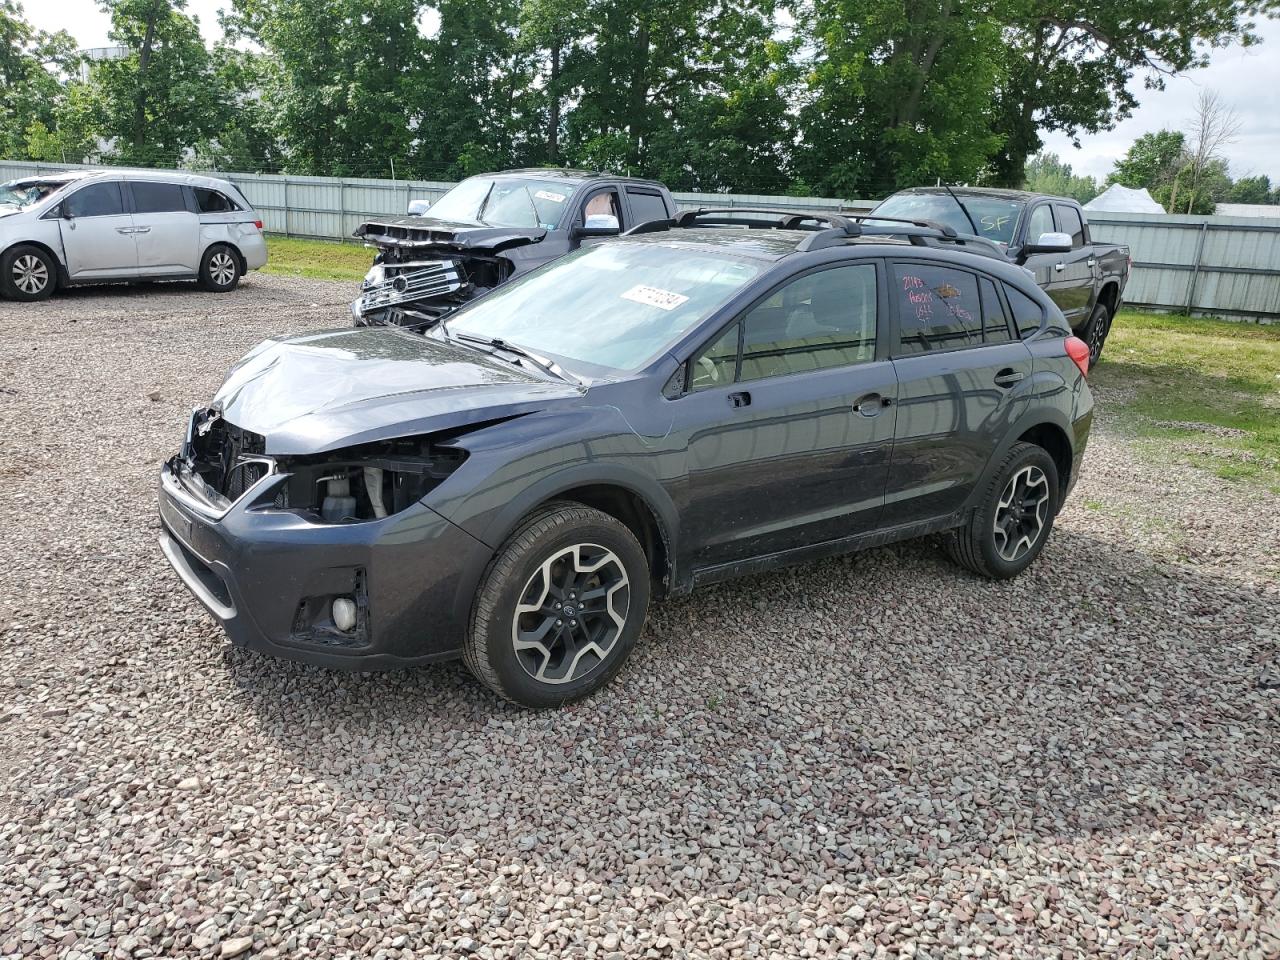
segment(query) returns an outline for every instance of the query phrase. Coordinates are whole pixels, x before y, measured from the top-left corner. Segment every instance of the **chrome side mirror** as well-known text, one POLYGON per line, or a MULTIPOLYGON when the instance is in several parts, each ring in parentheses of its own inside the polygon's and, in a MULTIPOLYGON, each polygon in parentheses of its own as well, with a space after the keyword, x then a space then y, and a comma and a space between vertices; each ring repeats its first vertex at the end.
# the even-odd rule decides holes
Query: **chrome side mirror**
POLYGON ((620 231, 620 224, 618 218, 611 214, 591 214, 586 217, 584 225, 576 231, 578 236, 585 237, 596 237, 617 235, 620 231))
POLYGON ((431 201, 424 199, 416 199, 409 202, 407 213, 411 216, 420 216, 425 214, 431 206, 431 201))
POLYGON ((1067 253, 1072 249, 1072 238, 1070 234, 1059 232, 1045 232, 1034 242, 1027 245, 1023 250, 1023 254, 1067 253))

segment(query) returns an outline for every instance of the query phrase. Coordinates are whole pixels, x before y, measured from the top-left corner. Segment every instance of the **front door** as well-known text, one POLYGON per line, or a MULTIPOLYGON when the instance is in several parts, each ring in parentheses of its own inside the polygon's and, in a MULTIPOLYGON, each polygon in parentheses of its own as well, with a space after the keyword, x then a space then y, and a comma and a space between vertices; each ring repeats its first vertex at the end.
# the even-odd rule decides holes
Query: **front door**
POLYGON ((198 216, 188 209, 184 188, 178 184, 147 181, 126 181, 125 187, 132 195, 134 236, 137 247, 139 273, 149 276, 196 274, 199 266, 199 248, 200 228, 198 216))
POLYGON ((1055 216, 1061 232, 1072 235, 1072 251, 1060 256, 1059 261, 1063 267, 1056 280, 1058 294, 1055 299, 1073 329, 1080 329, 1088 319, 1087 315, 1092 298, 1094 283, 1093 271, 1094 261, 1092 249, 1085 241, 1083 221, 1079 210, 1067 204, 1055 204, 1055 216))
POLYGON ((81 187, 62 201, 55 216, 60 216, 60 233, 69 276, 73 281, 129 278, 137 275, 138 262, 131 215, 126 212, 119 181, 96 181, 81 187))
MULTIPOLYGON (((1066 315, 1070 308, 1070 296, 1067 269, 1067 253, 1036 253, 1027 257, 1022 265, 1034 273, 1037 285, 1042 288, 1066 315)), ((1044 233, 1060 232, 1062 228, 1055 220, 1053 205, 1046 200, 1036 204, 1030 211, 1024 244, 1035 244, 1044 233)))
POLYGON ((880 516, 891 450, 897 388, 892 362, 877 358, 878 268, 873 263, 837 266, 802 276, 774 291, 719 334, 689 362, 687 393, 675 402, 675 428, 687 436, 687 480, 682 505, 682 535, 694 567, 713 566, 846 537, 874 528, 880 516))
POLYGON ((1029 349, 1015 337, 992 279, 942 263, 899 261, 892 265, 897 333, 893 362, 898 380, 898 404, 892 462, 886 492, 885 525, 923 521, 950 515, 963 505, 1003 438, 1024 409, 1031 384, 1032 360, 1029 349))

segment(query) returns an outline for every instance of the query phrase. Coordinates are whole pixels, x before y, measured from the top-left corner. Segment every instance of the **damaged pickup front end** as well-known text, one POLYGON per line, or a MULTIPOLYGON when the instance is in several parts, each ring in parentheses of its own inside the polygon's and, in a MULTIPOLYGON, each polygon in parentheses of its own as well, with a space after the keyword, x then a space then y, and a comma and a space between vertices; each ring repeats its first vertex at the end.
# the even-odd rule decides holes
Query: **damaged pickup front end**
POLYGON ((429 326, 468 301, 564 251, 533 254, 529 247, 543 243, 548 231, 536 228, 456 224, 420 216, 361 223, 354 235, 377 249, 374 264, 363 281, 359 298, 351 304, 356 326, 379 325, 429 326))

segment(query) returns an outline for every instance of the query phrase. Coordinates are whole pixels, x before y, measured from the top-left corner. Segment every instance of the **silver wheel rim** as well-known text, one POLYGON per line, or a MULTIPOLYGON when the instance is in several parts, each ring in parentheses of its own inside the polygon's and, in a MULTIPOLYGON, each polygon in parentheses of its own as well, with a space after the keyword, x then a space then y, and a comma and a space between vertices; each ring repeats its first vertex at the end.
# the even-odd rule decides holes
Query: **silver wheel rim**
POLYGON ((1095 323, 1090 331, 1089 344, 1091 361, 1096 362, 1100 354, 1106 333, 1106 322, 1097 317, 1098 321, 1095 323))
POLYGON ((220 252, 213 255, 210 260, 209 265, 210 274, 215 283, 221 286, 229 285, 234 280, 236 271, 234 260, 229 253, 220 252))
POLYGON ((41 293, 49 283, 49 275, 47 266, 38 256, 28 254, 17 257, 12 265, 12 273, 13 281, 19 290, 29 295, 41 293))
POLYGON ((543 561, 524 586, 514 612, 511 636, 517 660, 529 677, 546 684, 562 684, 581 679, 603 666, 625 627, 630 598, 629 579, 622 562, 614 552, 600 545, 584 543, 562 548, 543 561))
POLYGON ((1039 540, 1045 528, 1050 498, 1050 488, 1045 474, 1038 466, 1028 465, 1017 471, 1007 484, 998 502, 993 521, 993 530, 997 552, 1004 560, 1014 562, 1027 554, 1039 540))

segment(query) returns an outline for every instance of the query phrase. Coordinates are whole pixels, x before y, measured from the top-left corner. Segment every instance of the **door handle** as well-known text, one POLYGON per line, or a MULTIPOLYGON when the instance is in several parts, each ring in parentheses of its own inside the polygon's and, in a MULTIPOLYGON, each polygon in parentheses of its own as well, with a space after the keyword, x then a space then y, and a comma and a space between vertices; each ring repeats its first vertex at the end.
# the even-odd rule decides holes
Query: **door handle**
POLYGON ((1026 378, 1024 373, 1011 368, 1007 368, 998 372, 994 378, 994 382, 997 386, 1006 387, 1010 387, 1026 378))
POLYGON ((749 392, 745 391, 729 393, 727 397, 730 406, 737 408, 748 406, 751 402, 751 396, 749 392))
POLYGON ((124 235, 131 234, 134 232, 134 228, 126 228, 122 227, 120 228, 116 228, 117 233, 124 235))
POLYGON ((884 409, 892 405, 894 399, 876 393, 872 393, 858 399, 851 407, 852 411, 866 417, 873 417, 877 415, 884 409))
POLYGON ((148 233, 151 231, 151 227, 147 226, 142 227, 135 227, 132 232, 137 233, 148 233))
POLYGON ((1096 266, 1097 262, 1096 258, 1090 258, 1087 262, 1087 266, 1092 267, 1096 266))
POLYGON ((1054 265, 1054 270, 1058 272, 1065 270, 1065 262, 1059 262, 1054 265))

